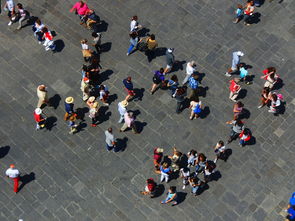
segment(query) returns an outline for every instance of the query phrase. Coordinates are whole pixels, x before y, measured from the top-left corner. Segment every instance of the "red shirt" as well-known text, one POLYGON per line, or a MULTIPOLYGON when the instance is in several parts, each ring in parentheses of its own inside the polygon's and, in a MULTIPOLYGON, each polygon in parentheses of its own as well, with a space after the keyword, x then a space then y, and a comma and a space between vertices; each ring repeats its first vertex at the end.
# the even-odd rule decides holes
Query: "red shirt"
POLYGON ((157 148, 155 148, 154 151, 154 157, 153 155, 154 160, 155 160, 159 163, 161 161, 162 157, 162 153, 157 152, 157 148))
POLYGON ((230 83, 230 87, 229 88, 231 92, 235 92, 239 90, 240 86, 233 80, 231 80, 230 83))
POLYGON ((40 122, 44 119, 43 118, 42 116, 37 114, 34 112, 34 117, 35 121, 39 123, 40 122))
POLYGON ((156 186, 154 182, 153 183, 149 183, 147 186, 149 191, 151 192, 154 191, 155 187, 156 186))

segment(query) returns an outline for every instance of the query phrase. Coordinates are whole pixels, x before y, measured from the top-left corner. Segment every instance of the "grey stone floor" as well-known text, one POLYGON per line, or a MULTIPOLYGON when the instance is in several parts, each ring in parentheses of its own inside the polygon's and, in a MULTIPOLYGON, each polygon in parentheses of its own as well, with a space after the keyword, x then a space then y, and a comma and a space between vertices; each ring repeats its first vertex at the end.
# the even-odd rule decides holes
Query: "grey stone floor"
MULTIPOLYGON (((16 24, 8 28, 6 16, 1 15, 0 50, 0 76, 1 80, 0 95, 0 138, 1 152, 9 147, 8 153, 1 156, 0 220, 16 220, 22 217, 25 221, 40 220, 99 220, 212 220, 216 221, 245 220, 272 221, 283 220, 281 212, 293 190, 295 180, 293 163, 295 159, 294 124, 295 87, 294 42, 295 32, 294 17, 295 5, 292 0, 285 0, 280 4, 275 0, 270 4, 268 0, 255 11, 260 13, 260 22, 249 27, 232 23, 234 9, 237 1, 215 0, 208 1, 168 0, 108 0, 88 1, 89 6, 95 10, 107 24, 107 30, 104 29, 102 42, 109 50, 101 55, 105 81, 117 98, 106 111, 106 120, 96 128, 91 128, 89 118, 85 117, 87 125, 77 135, 69 136, 67 127, 63 119, 64 110, 63 101, 66 96, 74 96, 76 108, 85 106, 81 100, 80 85, 80 68, 83 63, 79 42, 83 38, 91 39, 90 32, 81 27, 77 17, 68 11, 75 1, 55 0, 23 0, 23 5, 57 33, 56 40, 62 40, 65 45, 62 51, 52 55, 36 42, 29 27, 16 31, 16 24), (218 181, 209 183, 210 188, 198 197, 191 196, 189 189, 179 191, 187 193, 185 200, 176 207, 159 204, 165 195, 153 200, 140 195, 139 191, 143 189, 146 178, 152 177, 159 181, 159 176, 153 173, 152 152, 155 146, 162 146, 167 154, 171 154, 171 146, 176 145, 183 153, 193 148, 213 159, 214 155, 212 148, 218 140, 227 138, 230 128, 224 123, 232 118, 232 104, 228 98, 228 80, 223 74, 231 61, 231 53, 235 50, 242 50, 245 54, 243 61, 252 66, 251 74, 255 75, 254 84, 245 87, 247 94, 243 101, 252 115, 245 121, 256 139, 256 145, 240 148, 235 141, 227 146, 234 151, 226 163, 220 161, 217 168, 222 176, 218 181), (165 57, 158 57, 149 64, 145 56, 139 52, 126 56, 129 41, 128 34, 130 17, 136 13, 139 17, 140 23, 155 33, 160 47, 174 47, 177 60, 182 61, 196 60, 199 72, 206 73, 202 84, 209 87, 206 97, 201 100, 211 110, 207 118, 190 121, 188 109, 179 115, 174 114, 175 104, 166 91, 158 91, 152 96, 147 92, 152 82, 153 71, 165 65, 165 57), (276 118, 265 109, 257 109, 261 88, 264 82, 260 78, 262 70, 271 65, 276 67, 285 84, 281 90, 286 102, 286 112, 276 118), (139 136, 129 132, 119 133, 117 103, 124 98, 122 79, 128 75, 132 76, 136 88, 145 89, 142 101, 130 102, 129 110, 138 110, 137 120, 146 124, 139 136), (36 131, 32 114, 37 102, 35 91, 37 84, 47 84, 50 96, 62 97, 57 109, 45 108, 46 113, 55 123, 51 130, 36 131), (10 163, 15 163, 23 174, 35 173, 35 180, 29 183, 17 194, 13 193, 12 184, 3 174, 10 163), (116 138, 128 138, 127 147, 124 152, 107 153, 104 146, 104 130, 110 126, 114 127, 116 138)), ((181 186, 181 180, 173 180, 169 185, 181 186)), ((182 81, 185 72, 180 70, 175 72, 182 81)))

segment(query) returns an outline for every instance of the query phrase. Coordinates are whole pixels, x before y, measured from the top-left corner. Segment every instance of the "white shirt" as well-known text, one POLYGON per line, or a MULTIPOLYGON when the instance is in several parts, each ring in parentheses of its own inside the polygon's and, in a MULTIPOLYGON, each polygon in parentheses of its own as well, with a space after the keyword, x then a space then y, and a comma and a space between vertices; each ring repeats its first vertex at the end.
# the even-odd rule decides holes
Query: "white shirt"
POLYGON ((14 168, 10 168, 6 170, 6 176, 8 176, 10 178, 15 178, 19 176, 20 174, 19 170, 18 170, 14 168))
POLYGON ((89 48, 90 47, 86 44, 81 44, 83 50, 88 50, 89 48))
POLYGON ((190 65, 190 63, 187 63, 186 69, 186 73, 187 75, 191 75, 197 70, 195 68, 190 65))
POLYGON ((105 140, 107 144, 107 145, 112 147, 113 145, 114 140, 115 142, 114 135, 108 131, 105 131, 106 140, 105 140))
POLYGON ((11 11, 12 11, 14 7, 14 3, 13 0, 6 0, 8 10, 11 11))
POLYGON ((126 107, 123 107, 120 101, 118 104, 118 110, 121 116, 123 116, 127 111, 126 107))
POLYGON ((132 20, 130 24, 130 32, 135 31, 137 28, 137 21, 133 20, 132 20))
POLYGON ((225 146, 224 146, 220 147, 217 148, 218 152, 222 152, 227 149, 226 148, 225 146))

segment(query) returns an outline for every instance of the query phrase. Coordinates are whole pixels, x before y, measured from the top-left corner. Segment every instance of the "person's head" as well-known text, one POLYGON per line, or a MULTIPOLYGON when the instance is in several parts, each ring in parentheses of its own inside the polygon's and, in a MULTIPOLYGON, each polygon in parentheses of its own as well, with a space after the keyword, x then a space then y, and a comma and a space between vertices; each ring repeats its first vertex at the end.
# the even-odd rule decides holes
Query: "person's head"
POLYGON ((169 189, 170 194, 171 193, 175 193, 176 191, 176 187, 175 186, 171 186, 169 189))
POLYGON ((243 5, 239 4, 238 3, 237 8, 242 9, 243 9, 243 5))
POLYGON ((193 149, 190 151, 190 155, 194 155, 194 157, 197 153, 197 151, 193 149))
POLYGON ((138 35, 138 33, 136 32, 132 32, 129 34, 131 38, 135 39, 138 35))
POLYGON ((98 36, 99 35, 95 32, 92 32, 92 37, 97 38, 98 36))
POLYGON ((128 115, 131 119, 133 116, 133 112, 131 111, 130 112, 129 110, 128 115))
POLYGON ((85 1, 81 0, 80 3, 80 7, 83 7, 85 3, 83 2, 85 1))
POLYGON ((137 21, 138 19, 138 17, 136 15, 132 17, 132 21, 133 20, 137 21))
POLYGON ((237 55, 241 57, 245 55, 244 54, 242 51, 238 51, 237 54, 237 55))
POLYGON ((192 75, 193 79, 198 80, 199 78, 198 74, 194 73, 192 75))
POLYGON ((189 172, 189 168, 185 167, 181 169, 184 173, 185 173, 189 172))
POLYGON ((151 40, 155 40, 155 35, 153 34, 151 34, 150 37, 151 40))
POLYGON ((93 103, 95 101, 95 97, 94 96, 90 96, 92 97, 89 97, 88 102, 93 103))
POLYGON ((44 33, 48 32, 48 28, 47 27, 43 27, 41 31, 44 33))
POLYGON ((14 164, 10 164, 10 168, 13 168, 11 169, 15 168, 15 165, 14 164))
POLYGON ((172 81, 177 82, 178 82, 178 80, 177 75, 174 74, 171 78, 172 81))
POLYGON ((128 83, 129 82, 131 82, 131 77, 129 75, 127 78, 128 83))
POLYGON ((36 24, 41 25, 41 21, 38 17, 35 22, 36 24))
POLYGON ((100 90, 105 90, 105 86, 104 85, 100 85, 100 89, 99 87, 100 90))
POLYGON ((273 72, 276 73, 276 68, 274 67, 269 67, 267 68, 268 72, 269 73, 273 72))
POLYGON ((153 184, 154 183, 154 179, 152 178, 148 178, 150 179, 147 179, 146 183, 147 181, 147 184, 153 184))
POLYGON ((23 9, 23 5, 21 3, 17 3, 17 8, 19 9, 23 9))
POLYGON ((156 147, 156 151, 158 154, 162 154, 164 150, 163 148, 158 147, 157 149, 156 147))
POLYGON ((191 61, 190 64, 194 69, 196 66, 196 62, 195 61, 191 61))
POLYGON ((218 143, 219 146, 224 146, 224 143, 221 139, 218 143))
POLYGON ((82 39, 81 42, 81 44, 85 44, 89 41, 86 39, 82 39))
POLYGON ((268 87, 264 87, 262 93, 268 94, 270 90, 268 87))
POLYGON ((239 108, 243 107, 245 105, 240 101, 239 101, 236 103, 239 108))
POLYGON ((271 97, 273 101, 277 101, 277 95, 276 94, 272 94, 271 97))
POLYGON ((159 72, 162 73, 164 73, 164 68, 160 68, 159 72))
POLYGON ((88 71, 88 66, 84 64, 83 63, 82 70, 86 72, 88 71))
POLYGON ((40 85, 39 88, 40 91, 46 91, 46 86, 44 85, 40 85))
POLYGON ((200 153, 198 159, 199 157, 199 160, 203 162, 206 161, 206 156, 202 153, 200 153))
POLYGON ((112 128, 110 128, 112 127, 108 128, 108 132, 111 133, 112 133, 112 128))
POLYGON ((75 115, 73 114, 69 116, 69 121, 75 121, 76 119, 75 115))
POLYGON ((191 99, 191 101, 197 102, 198 104, 199 100, 199 98, 196 94, 196 96, 193 96, 191 99))
POLYGON ((162 165, 163 168, 168 168, 168 163, 166 162, 165 161, 162 165))

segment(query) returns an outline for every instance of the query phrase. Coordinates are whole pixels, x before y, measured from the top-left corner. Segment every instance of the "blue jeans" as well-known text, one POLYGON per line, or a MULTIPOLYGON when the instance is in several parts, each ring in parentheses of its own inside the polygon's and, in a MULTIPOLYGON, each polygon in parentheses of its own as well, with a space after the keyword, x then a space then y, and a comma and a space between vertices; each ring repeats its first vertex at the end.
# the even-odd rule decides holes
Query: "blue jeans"
POLYGON ((112 150, 113 146, 108 146, 110 145, 106 144, 106 148, 108 151, 112 150))
POLYGON ((192 187, 192 193, 195 194, 196 194, 200 186, 194 186, 196 187, 192 187))
POLYGON ((242 140, 240 140, 239 144, 240 142, 240 145, 244 146, 246 143, 246 141, 242 140))
POLYGON ((129 48, 128 49, 128 54, 130 54, 135 46, 136 45, 130 44, 129 48))

